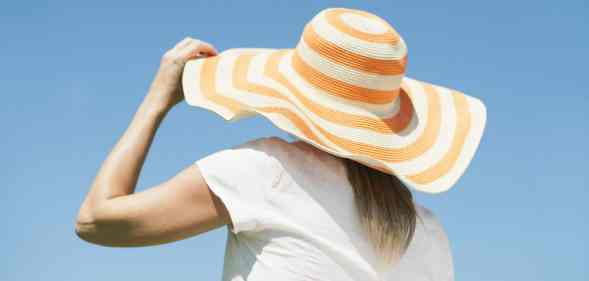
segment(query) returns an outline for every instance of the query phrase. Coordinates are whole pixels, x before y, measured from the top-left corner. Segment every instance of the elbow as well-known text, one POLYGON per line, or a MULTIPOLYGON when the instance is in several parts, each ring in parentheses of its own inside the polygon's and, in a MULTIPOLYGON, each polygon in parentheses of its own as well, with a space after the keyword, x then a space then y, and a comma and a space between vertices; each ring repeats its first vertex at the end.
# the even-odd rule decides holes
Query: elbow
POLYGON ((93 217, 82 217, 77 218, 75 225, 75 233, 78 238, 89 243, 101 246, 110 247, 125 247, 127 241, 125 240, 128 236, 129 232, 129 227, 125 227, 125 223, 116 221, 92 218, 93 217))
POLYGON ((75 227, 75 233, 78 238, 86 242, 97 245, 101 246, 110 247, 116 247, 120 246, 114 238, 118 235, 113 235, 113 231, 109 229, 105 226, 99 227, 99 224, 92 222, 81 222, 77 221, 75 227))
POLYGON ((93 221, 86 219, 82 219, 79 217, 76 221, 74 229, 75 231, 76 236, 80 239, 93 244, 98 244, 97 241, 96 237, 98 236, 98 233, 96 225, 93 221))
POLYGON ((95 244, 100 244, 99 241, 100 233, 93 213, 90 209, 83 206, 80 211, 75 221, 74 229, 75 233, 78 238, 90 243, 95 244))
POLYGON ((75 233, 78 237, 84 240, 88 237, 89 233, 95 228, 94 220, 94 216, 91 208, 87 202, 85 201, 80 208, 77 216, 75 220, 75 226, 74 224, 75 233))
POLYGON ((75 226, 75 233, 77 237, 85 241, 89 241, 89 231, 87 230, 87 226, 84 225, 79 223, 76 223, 75 226))
POLYGON ((95 205, 91 205, 86 202, 84 202, 80 208, 77 216, 75 220, 74 229, 75 235, 80 239, 87 242, 94 244, 101 245, 101 238, 103 230, 98 227, 100 224, 98 218, 97 209, 95 205))
POLYGON ((92 244, 108 247, 125 247, 130 235, 133 231, 133 223, 119 216, 113 215, 108 206, 109 205, 103 205, 94 208, 82 207, 75 222, 75 233, 78 238, 92 244))

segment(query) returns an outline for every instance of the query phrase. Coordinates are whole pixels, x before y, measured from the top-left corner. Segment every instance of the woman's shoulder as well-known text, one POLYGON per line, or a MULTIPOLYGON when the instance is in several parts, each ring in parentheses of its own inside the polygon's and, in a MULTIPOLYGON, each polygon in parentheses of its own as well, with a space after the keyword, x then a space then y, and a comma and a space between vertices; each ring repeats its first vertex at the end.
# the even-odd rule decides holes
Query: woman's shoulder
POLYGON ((238 145, 237 148, 244 148, 252 150, 256 153, 272 158, 274 161, 285 162, 295 154, 297 153, 293 144, 279 137, 275 136, 266 136, 262 137, 259 137, 245 142, 238 145))
POLYGON ((275 154, 292 149, 292 144, 285 140, 279 137, 275 136, 265 136, 249 140, 241 144, 237 147, 243 148, 244 147, 262 151, 268 154, 275 154))
POLYGON ((264 136, 262 137, 258 137, 247 141, 242 144, 243 145, 266 146, 270 146, 285 145, 291 144, 289 142, 277 136, 264 136))
POLYGON ((276 136, 266 136, 262 137, 259 137, 248 141, 241 146, 251 147, 259 149, 269 153, 280 154, 288 154, 300 152, 309 150, 307 146, 311 146, 301 141, 290 142, 280 137, 276 136))
POLYGON ((438 232, 443 231, 443 226, 440 220, 436 214, 430 209, 418 203, 415 203, 415 208, 418 216, 418 220, 422 223, 428 232, 438 232))
POLYGON ((451 258, 452 258, 450 245, 449 238, 445 229, 442 222, 434 212, 428 208, 422 205, 416 204, 416 209, 418 216, 418 224, 428 238, 428 240, 432 241, 438 254, 445 255, 447 259, 451 262, 451 258))
POLYGON ((256 147, 277 160, 287 169, 293 169, 295 168, 303 171, 309 168, 317 169, 319 166, 324 165, 332 167, 334 165, 340 166, 336 158, 336 157, 302 140, 289 141, 277 136, 267 136, 254 139, 249 141, 250 146, 256 147))

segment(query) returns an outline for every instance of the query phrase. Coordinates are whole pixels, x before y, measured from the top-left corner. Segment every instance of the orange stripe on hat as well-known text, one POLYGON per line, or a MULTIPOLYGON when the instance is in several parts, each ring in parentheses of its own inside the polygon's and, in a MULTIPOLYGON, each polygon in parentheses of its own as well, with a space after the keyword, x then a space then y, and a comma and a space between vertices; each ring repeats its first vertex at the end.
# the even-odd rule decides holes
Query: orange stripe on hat
POLYGON ((413 159, 419 156, 432 147, 439 133, 440 123, 440 109, 439 98, 437 94, 433 94, 433 97, 428 98, 428 106, 436 106, 436 110, 432 108, 431 114, 428 119, 428 123, 423 134, 413 143, 401 148, 386 148, 354 141, 340 137, 329 132, 319 126, 316 126, 318 130, 328 138, 333 143, 355 154, 366 155, 383 161, 392 163, 405 161, 413 159), (439 118, 434 118, 435 114, 439 118))
POLYGON ((400 59, 378 59, 365 56, 347 50, 331 42, 322 38, 313 29, 312 25, 308 24, 305 28, 302 36, 304 41, 310 48, 323 57, 335 63, 347 66, 351 68, 366 72, 384 75, 397 75, 404 74, 407 61, 407 54, 400 59))
POLYGON ((466 98, 463 94, 453 91, 452 93, 455 109, 456 107, 456 121, 457 119, 456 129, 450 149, 438 163, 424 171, 413 175, 408 176, 409 179, 419 184, 425 184, 430 183, 448 173, 448 172, 455 164, 460 154, 466 140, 467 135, 470 128, 470 121, 471 119, 466 98))
POLYGON ((217 65, 219 60, 219 56, 215 56, 204 60, 202 65, 200 81, 201 81, 201 92, 204 96, 213 101, 222 105, 226 108, 230 110, 233 114, 237 114, 240 110, 246 106, 236 101, 217 94, 215 83, 216 79, 216 73, 217 65))
POLYGON ((399 89, 388 91, 370 89, 353 85, 326 75, 318 71, 303 61, 299 56, 297 51, 294 51, 292 57, 292 66, 299 74, 302 77, 311 84, 324 91, 335 96, 365 103, 382 104, 392 103, 398 96, 400 91, 399 89))
POLYGON ((316 135, 305 123, 298 115, 294 113, 287 109, 279 107, 259 107, 257 109, 263 112, 281 114, 292 122, 299 131, 300 131, 308 138, 323 146, 328 147, 324 142, 319 139, 316 135))

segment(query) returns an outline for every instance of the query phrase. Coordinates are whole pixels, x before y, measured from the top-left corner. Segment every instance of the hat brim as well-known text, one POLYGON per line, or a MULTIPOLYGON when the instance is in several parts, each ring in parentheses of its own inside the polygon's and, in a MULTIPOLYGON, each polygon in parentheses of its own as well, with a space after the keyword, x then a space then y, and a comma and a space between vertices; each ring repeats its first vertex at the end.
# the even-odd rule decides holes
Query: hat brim
POLYGON ((341 97, 331 97, 322 90, 308 83, 292 68, 292 49, 250 49, 244 48, 227 50, 214 57, 188 61, 184 69, 182 83, 186 101, 189 105, 204 108, 216 113, 231 122, 256 114, 263 115, 279 128, 326 152, 342 157, 349 158, 389 174, 394 174, 409 187, 426 193, 438 193, 450 189, 462 175, 470 163, 479 144, 486 122, 486 108, 480 100, 452 89, 406 77, 401 82, 401 93, 385 115, 377 115, 365 107, 355 106, 353 102, 341 102, 341 97))

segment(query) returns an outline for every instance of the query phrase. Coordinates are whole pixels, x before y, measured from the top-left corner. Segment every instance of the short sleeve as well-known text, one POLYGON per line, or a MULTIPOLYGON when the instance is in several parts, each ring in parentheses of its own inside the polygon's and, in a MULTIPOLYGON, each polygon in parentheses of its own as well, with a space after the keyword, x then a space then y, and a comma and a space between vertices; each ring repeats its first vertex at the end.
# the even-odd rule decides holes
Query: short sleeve
POLYGON ((230 216, 232 224, 228 226, 230 231, 236 234, 243 231, 250 231, 258 229, 262 223, 262 219, 268 210, 265 196, 282 172, 282 167, 274 155, 276 137, 265 137, 252 140, 233 147, 218 151, 196 161, 202 175, 211 190, 224 204, 230 216))

